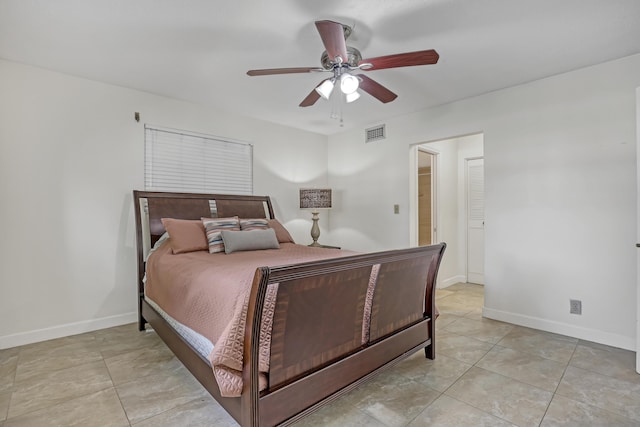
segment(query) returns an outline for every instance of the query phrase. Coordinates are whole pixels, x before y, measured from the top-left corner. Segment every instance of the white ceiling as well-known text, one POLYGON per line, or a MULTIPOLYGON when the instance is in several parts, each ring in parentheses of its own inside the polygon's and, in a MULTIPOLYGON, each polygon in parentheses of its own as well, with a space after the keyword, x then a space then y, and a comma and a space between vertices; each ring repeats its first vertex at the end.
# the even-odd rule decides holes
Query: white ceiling
POLYGON ((30 64, 82 77, 159 94, 323 134, 330 134, 354 127, 362 128, 377 124, 388 118, 634 54, 640 52, 640 0, 247 0, 227 1, 199 0, 0 0, 0 58, 30 64), (245 74, 248 69, 291 67, 317 67, 324 48, 313 22, 324 18, 354 26, 347 44, 360 49, 364 58, 434 48, 441 56, 437 65, 371 71, 367 75, 398 94, 398 99, 385 105, 365 93, 359 100, 343 107, 344 127, 330 117, 331 103, 321 99, 312 107, 301 108, 297 105, 328 74, 318 73, 250 77, 245 74))

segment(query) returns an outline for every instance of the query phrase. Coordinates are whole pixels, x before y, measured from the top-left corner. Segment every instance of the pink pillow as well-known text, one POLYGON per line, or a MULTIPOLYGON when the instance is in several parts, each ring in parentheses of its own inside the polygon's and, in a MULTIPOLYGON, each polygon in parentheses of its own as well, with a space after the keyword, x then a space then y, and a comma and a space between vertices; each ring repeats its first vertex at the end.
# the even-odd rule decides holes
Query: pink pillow
POLYGON ((161 221, 170 238, 169 242, 172 248, 174 254, 177 254, 190 252, 208 250, 208 244, 204 227, 201 220, 187 220, 168 218, 162 218, 161 221))
POLYGON ((269 219, 268 222, 268 226, 274 230, 276 234, 277 239, 279 243, 295 243, 293 239, 287 229, 276 219, 269 219))

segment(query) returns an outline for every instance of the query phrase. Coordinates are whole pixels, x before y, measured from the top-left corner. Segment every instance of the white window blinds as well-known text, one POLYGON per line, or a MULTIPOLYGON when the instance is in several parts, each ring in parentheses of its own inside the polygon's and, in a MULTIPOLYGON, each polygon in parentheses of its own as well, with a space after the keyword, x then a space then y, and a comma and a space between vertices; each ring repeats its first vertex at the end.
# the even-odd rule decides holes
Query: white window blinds
POLYGON ((252 144, 226 140, 216 137, 169 129, 154 128, 145 126, 145 190, 152 191, 200 192, 206 193, 253 194, 252 157, 252 144))

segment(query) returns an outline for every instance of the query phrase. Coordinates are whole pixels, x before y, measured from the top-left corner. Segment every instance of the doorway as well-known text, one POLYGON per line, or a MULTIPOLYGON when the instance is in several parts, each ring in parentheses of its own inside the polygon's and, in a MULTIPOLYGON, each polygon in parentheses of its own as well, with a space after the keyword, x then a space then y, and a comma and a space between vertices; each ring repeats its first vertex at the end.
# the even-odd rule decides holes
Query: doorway
MULTIPOLYGON (((447 250, 439 270, 437 287, 442 288, 469 281, 467 265, 470 261, 475 262, 479 258, 473 255, 470 260, 467 251, 469 236, 467 222, 467 197, 466 170, 468 160, 484 158, 484 137, 482 132, 453 138, 416 144, 411 147, 409 161, 411 170, 409 185, 409 221, 410 245, 415 246, 443 242, 447 243, 447 250)), ((484 273, 484 257, 482 253, 479 262, 481 268, 473 270, 484 273)), ((476 277, 471 277, 472 283, 484 283, 476 277)), ((484 245, 481 241, 476 247, 484 249, 484 245)))
POLYGON ((418 245, 423 246, 430 245, 436 242, 435 234, 436 230, 435 225, 435 163, 435 154, 429 152, 423 149, 418 149, 418 173, 417 177, 418 187, 418 245))

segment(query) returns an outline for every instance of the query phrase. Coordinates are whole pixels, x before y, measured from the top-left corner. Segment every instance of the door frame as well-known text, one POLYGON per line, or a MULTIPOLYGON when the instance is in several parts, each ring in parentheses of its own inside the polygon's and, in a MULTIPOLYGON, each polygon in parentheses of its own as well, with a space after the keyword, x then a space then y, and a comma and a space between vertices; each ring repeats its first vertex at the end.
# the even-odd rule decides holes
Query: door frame
MULTIPOLYGON (((430 244, 438 243, 437 216, 437 182, 438 184, 437 174, 438 170, 437 163, 438 156, 432 150, 426 149, 419 145, 417 152, 419 158, 420 152, 431 156, 431 166, 430 193, 431 201, 430 205, 431 209, 431 240, 430 244)), ((419 211, 419 206, 417 205, 417 210, 416 217, 418 229, 417 235, 418 243, 419 245, 419 228, 420 224, 419 211)), ((419 162, 416 171, 416 177, 419 181, 419 162)), ((419 196, 419 191, 418 192, 418 198, 419 196)), ((419 190, 419 185, 417 189, 419 190)))
POLYGON ((636 211, 637 225, 636 235, 637 233, 636 248, 637 265, 636 302, 636 372, 640 374, 640 244, 640 162, 640 86, 636 90, 636 164, 637 186, 637 207, 636 211))
POLYGON ((440 158, 439 157, 440 152, 435 149, 422 146, 428 142, 423 143, 417 144, 411 146, 410 155, 409 204, 409 243, 410 247, 417 247, 419 242, 418 237, 419 218, 418 211, 418 151, 422 151, 433 155, 432 174, 432 242, 438 242, 439 207, 439 182, 438 175, 440 158))

